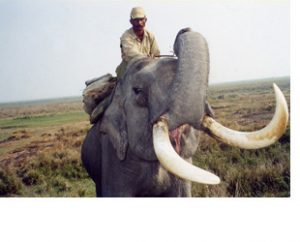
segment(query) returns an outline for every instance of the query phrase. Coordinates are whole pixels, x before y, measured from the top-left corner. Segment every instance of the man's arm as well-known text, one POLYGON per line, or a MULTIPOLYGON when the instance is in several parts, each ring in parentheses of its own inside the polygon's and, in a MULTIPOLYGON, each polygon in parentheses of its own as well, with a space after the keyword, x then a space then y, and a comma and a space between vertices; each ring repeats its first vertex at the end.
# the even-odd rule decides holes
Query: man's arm
POLYGON ((158 56, 160 55, 160 51, 158 45, 154 36, 153 35, 153 39, 150 52, 152 57, 158 56))
POLYGON ((122 59, 127 62, 133 58, 137 56, 144 56, 144 54, 139 51, 136 46, 133 40, 129 37, 123 37, 125 38, 121 38, 121 43, 122 59))

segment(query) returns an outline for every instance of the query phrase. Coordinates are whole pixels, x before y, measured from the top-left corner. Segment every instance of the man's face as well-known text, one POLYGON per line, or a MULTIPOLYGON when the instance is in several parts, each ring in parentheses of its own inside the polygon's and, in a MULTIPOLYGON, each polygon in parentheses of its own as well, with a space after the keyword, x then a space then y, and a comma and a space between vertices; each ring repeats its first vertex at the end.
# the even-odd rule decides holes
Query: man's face
POLYGON ((144 29, 147 19, 145 18, 137 18, 135 19, 131 19, 130 21, 133 27, 134 31, 140 31, 144 29))

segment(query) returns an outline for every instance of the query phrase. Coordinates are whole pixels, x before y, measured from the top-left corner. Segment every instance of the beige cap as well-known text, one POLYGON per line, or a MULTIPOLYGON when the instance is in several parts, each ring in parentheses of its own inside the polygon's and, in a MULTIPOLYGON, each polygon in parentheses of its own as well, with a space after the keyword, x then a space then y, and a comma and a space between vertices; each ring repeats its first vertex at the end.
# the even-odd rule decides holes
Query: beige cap
POLYGON ((145 12, 143 9, 144 8, 139 7, 135 7, 133 8, 132 9, 130 15, 131 19, 141 18, 145 18, 146 17, 145 12))

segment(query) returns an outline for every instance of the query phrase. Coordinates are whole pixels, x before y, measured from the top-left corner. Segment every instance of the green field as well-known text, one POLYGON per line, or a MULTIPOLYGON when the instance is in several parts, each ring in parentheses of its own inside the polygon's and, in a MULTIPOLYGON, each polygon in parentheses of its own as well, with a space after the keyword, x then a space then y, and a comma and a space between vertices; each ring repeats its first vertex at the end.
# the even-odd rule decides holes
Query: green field
MULTIPOLYGON (((80 98, 70 98, 66 99, 46 100, 24 103, 0 104, 0 196, 9 197, 76 197, 95 196, 94 185, 84 169, 80 159, 80 148, 85 135, 90 126, 88 117, 82 109, 82 103, 80 98)), ((193 184, 192 188, 193 196, 214 197, 290 197, 290 126, 280 140, 268 148, 256 150, 244 150, 227 146, 203 134, 198 150, 194 158, 194 163, 198 166, 212 171, 220 177, 222 181, 220 185, 212 186, 193 184)), ((264 127, 273 116, 275 103, 272 82, 276 82, 283 92, 289 104, 290 101, 290 82, 288 77, 276 78, 219 84, 209 86, 209 101, 214 110, 216 119, 221 123, 231 128, 239 130, 255 130, 264 127)))
POLYGON ((73 112, 61 113, 53 114, 38 116, 27 116, 19 117, 12 119, 6 119, 0 120, 0 125, 1 129, 23 128, 41 127, 45 127, 59 125, 67 123, 76 122, 81 121, 87 118, 87 115, 81 111, 75 111, 73 112))

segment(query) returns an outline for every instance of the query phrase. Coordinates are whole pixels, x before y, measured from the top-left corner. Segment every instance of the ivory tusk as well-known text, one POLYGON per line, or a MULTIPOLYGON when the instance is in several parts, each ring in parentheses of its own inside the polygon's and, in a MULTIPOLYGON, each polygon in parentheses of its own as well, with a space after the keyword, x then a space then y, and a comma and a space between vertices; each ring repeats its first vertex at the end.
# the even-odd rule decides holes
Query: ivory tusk
POLYGON ((216 184, 220 183, 219 177, 209 172, 195 166, 194 166, 183 159, 176 153, 171 144, 169 138, 167 121, 162 120, 153 125, 153 139, 154 149, 158 159, 164 168, 173 174, 183 179, 195 182, 207 184, 216 184))
POLYGON ((229 145, 235 146, 240 148, 249 149, 256 149, 265 147, 270 145, 277 141, 284 133, 286 129, 288 122, 288 106, 285 98, 283 94, 276 84, 274 82, 273 87, 275 92, 276 102, 276 110, 274 115, 271 121, 267 126, 260 130, 251 132, 241 132, 230 129, 225 127, 219 123, 209 116, 205 116, 201 124, 208 129, 209 129, 212 135, 219 140, 229 145))

